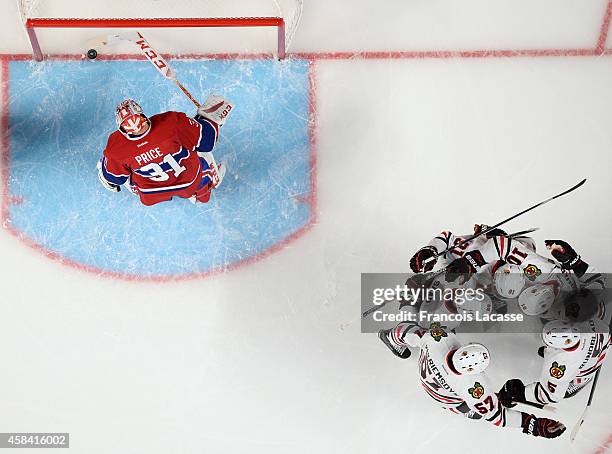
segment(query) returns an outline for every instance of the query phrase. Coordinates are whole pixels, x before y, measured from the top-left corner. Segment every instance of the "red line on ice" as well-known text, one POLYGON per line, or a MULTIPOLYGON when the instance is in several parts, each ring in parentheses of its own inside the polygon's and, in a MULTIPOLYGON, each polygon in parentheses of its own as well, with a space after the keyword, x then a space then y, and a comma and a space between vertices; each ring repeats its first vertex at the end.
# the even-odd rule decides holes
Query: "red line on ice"
POLYGON ((610 24, 612 17, 612 0, 608 0, 607 6, 601 26, 600 32, 596 46, 596 50, 597 54, 602 54, 605 49, 607 38, 609 32, 610 24))

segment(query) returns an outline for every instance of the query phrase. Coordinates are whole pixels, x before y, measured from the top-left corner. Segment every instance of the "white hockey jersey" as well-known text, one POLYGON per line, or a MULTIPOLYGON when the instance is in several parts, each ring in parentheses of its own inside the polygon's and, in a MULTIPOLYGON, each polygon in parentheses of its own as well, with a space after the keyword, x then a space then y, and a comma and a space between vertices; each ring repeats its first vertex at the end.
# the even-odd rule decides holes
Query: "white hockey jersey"
POLYGON ((426 393, 441 406, 455 413, 463 414, 471 419, 483 419, 499 427, 521 427, 522 418, 521 412, 503 407, 498 400, 494 389, 484 373, 469 375, 459 374, 453 367, 449 359, 454 351, 462 345, 455 334, 448 332, 436 322, 427 330, 413 324, 404 323, 397 326, 394 330, 393 336, 408 345, 420 348, 420 353, 418 362, 420 383, 426 393))
POLYGON ((602 320, 596 319, 587 321, 579 326, 582 332, 580 342, 572 349, 559 349, 547 347, 544 352, 543 367, 539 381, 527 385, 525 390, 526 400, 545 404, 558 402, 565 397, 569 397, 590 382, 603 362, 610 342, 609 328, 602 320))
MULTIPOLYGON (((455 259, 463 256, 468 252, 478 250, 487 264, 480 269, 478 274, 482 275, 479 279, 483 285, 491 282, 493 270, 492 266, 499 260, 519 266, 524 274, 527 285, 540 284, 552 285, 556 295, 566 296, 572 294, 581 288, 587 287, 600 289, 605 287, 604 277, 590 265, 584 276, 579 278, 571 271, 563 270, 555 260, 542 256, 536 252, 535 242, 532 238, 526 237, 509 238, 505 236, 495 236, 491 238, 481 235, 473 240, 444 254, 441 258, 440 266, 444 267, 455 259)), ((440 234, 430 241, 429 245, 434 247, 439 253, 452 245, 459 244, 471 235, 456 236, 448 230, 440 234)))
MULTIPOLYGON (((520 264, 525 257, 527 251, 530 253, 535 252, 535 243, 531 238, 523 237, 514 239, 503 236, 495 236, 487 239, 486 235, 482 235, 456 248, 449 251, 442 256, 443 266, 449 263, 455 259, 463 256, 468 252, 478 250, 482 255, 486 263, 494 263, 498 260, 503 260, 510 263, 520 264)), ((438 252, 442 252, 448 247, 459 244, 464 241, 472 235, 455 236, 451 231, 444 231, 429 242, 428 246, 433 246, 438 252)))

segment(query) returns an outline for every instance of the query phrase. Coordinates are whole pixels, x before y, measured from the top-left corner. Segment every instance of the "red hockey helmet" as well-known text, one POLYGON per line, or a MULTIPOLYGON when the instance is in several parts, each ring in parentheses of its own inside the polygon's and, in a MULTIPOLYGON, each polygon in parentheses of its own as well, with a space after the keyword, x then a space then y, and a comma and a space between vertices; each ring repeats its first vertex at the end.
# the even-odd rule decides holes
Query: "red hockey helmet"
POLYGON ((150 122, 144 113, 140 105, 133 100, 128 99, 121 102, 116 108, 116 121, 118 129, 128 138, 137 138, 147 133, 150 128, 150 122))

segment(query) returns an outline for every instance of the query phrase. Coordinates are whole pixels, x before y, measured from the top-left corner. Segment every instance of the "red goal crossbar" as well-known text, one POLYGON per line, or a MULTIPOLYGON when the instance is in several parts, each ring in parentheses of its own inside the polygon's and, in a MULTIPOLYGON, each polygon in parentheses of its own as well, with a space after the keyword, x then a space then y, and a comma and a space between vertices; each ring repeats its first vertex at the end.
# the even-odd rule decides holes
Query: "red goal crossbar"
POLYGON ((284 59, 286 54, 285 43, 285 22, 283 18, 277 17, 251 17, 247 18, 158 18, 136 19, 71 19, 49 18, 27 18, 25 25, 32 48, 35 61, 43 61, 43 54, 36 33, 36 28, 144 28, 221 27, 277 27, 278 45, 278 59, 284 59))

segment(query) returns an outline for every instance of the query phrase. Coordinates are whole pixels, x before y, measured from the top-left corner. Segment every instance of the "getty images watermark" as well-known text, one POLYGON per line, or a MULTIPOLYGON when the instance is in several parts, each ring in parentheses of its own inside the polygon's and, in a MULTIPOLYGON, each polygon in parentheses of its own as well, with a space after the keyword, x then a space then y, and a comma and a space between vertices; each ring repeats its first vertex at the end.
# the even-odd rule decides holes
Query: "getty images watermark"
POLYGON ((386 313, 381 310, 373 310, 372 315, 373 320, 379 322, 414 322, 419 323, 423 322, 432 323, 463 322, 482 321, 486 322, 517 321, 523 321, 523 314, 509 314, 491 313, 482 309, 483 304, 488 304, 490 300, 485 293, 484 288, 466 288, 460 287, 452 288, 410 287, 405 284, 392 286, 372 288, 370 301, 373 307, 381 308, 389 302, 399 302, 404 308, 397 313, 386 313), (432 306, 438 304, 447 308, 452 307, 453 311, 435 311, 432 306), (418 310, 414 310, 418 307, 415 302, 419 302, 418 310))

